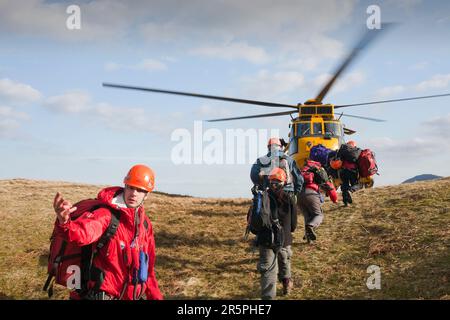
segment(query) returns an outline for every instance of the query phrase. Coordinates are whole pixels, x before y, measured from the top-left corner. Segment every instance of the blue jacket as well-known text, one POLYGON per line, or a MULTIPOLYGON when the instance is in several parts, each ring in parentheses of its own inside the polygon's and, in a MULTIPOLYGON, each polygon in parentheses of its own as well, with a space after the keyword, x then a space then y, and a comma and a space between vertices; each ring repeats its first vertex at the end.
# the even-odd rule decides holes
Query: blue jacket
POLYGON ((268 154, 257 159, 256 161, 252 166, 250 174, 250 177, 253 183, 263 189, 267 188, 269 184, 268 176, 270 172, 272 162, 279 163, 282 159, 286 159, 289 167, 289 170, 292 176, 292 182, 287 184, 284 188, 285 191, 299 193, 302 189, 304 180, 296 164, 295 160, 280 150, 272 156, 271 152, 268 152, 268 154), (262 169, 264 173, 264 178, 261 184, 260 180, 259 175, 262 169))

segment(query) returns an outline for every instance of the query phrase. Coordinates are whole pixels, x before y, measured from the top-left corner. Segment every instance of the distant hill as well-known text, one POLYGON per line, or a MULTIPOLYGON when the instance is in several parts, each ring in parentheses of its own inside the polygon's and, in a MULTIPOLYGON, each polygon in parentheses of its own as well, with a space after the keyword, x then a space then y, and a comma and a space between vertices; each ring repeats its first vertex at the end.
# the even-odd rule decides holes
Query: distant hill
POLYGON ((411 183, 419 181, 423 181, 432 180, 443 178, 444 177, 434 175, 432 174, 421 174, 423 175, 418 175, 409 179, 405 180, 402 184, 411 183))

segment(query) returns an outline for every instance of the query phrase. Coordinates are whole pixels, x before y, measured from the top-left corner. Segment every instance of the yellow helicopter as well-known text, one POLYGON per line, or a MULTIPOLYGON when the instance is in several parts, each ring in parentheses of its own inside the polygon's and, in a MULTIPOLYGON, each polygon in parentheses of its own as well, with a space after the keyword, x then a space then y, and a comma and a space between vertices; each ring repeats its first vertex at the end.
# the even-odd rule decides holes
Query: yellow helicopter
MULTIPOLYGON (((205 121, 212 122, 291 115, 289 139, 286 150, 294 159, 300 168, 304 166, 305 160, 309 158, 310 151, 313 146, 320 144, 332 150, 338 150, 341 144, 345 143, 344 135, 353 135, 356 131, 344 127, 340 119, 343 116, 379 122, 384 122, 385 120, 341 113, 337 118, 334 110, 340 108, 421 99, 450 96, 450 93, 435 95, 415 97, 350 104, 343 105, 323 104, 323 100, 337 79, 363 49, 382 31, 388 29, 390 24, 383 24, 382 29, 369 30, 364 33, 354 48, 337 68, 332 77, 325 85, 316 97, 305 102, 293 105, 227 97, 151 88, 108 83, 103 83, 103 86, 108 87, 185 96, 248 104, 278 108, 290 108, 290 110, 279 112, 236 117, 207 120, 205 121), (298 113, 297 117, 292 117, 294 113, 298 113)), ((360 178, 360 184, 364 187, 372 187, 374 183, 372 176, 367 178, 360 178)), ((340 186, 340 181, 336 178, 334 182, 336 187, 340 186)))

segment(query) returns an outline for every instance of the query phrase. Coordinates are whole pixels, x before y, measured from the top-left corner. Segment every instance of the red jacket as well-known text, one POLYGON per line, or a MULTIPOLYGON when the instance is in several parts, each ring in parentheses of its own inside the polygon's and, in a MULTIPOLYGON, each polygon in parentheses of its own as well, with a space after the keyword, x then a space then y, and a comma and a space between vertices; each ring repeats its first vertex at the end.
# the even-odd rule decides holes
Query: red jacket
MULTIPOLYGON (((149 255, 148 270, 148 278, 145 283, 136 285, 137 292, 144 292, 148 299, 159 300, 163 299, 156 280, 154 267, 155 263, 155 242, 151 223, 144 210, 143 206, 139 207, 138 214, 140 218, 139 229, 139 235, 135 242, 136 246, 132 248, 132 244, 136 229, 135 220, 135 209, 123 207, 112 203, 113 197, 124 190, 120 187, 109 187, 100 191, 97 198, 113 208, 121 211, 120 223, 116 233, 98 253, 93 262, 94 266, 104 272, 104 280, 100 289, 109 295, 118 298, 126 283, 128 283, 123 299, 133 299, 134 286, 132 282, 132 269, 139 269, 139 251, 142 250, 149 255)), ((91 244, 96 242, 106 230, 111 220, 111 212, 103 207, 86 213, 77 219, 58 226, 68 241, 75 243, 80 246, 91 244)))

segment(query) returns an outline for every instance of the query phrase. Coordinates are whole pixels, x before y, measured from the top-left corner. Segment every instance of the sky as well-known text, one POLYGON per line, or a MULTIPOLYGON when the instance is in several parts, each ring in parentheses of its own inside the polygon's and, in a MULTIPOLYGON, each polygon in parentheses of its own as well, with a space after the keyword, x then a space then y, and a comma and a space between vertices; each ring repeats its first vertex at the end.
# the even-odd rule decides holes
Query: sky
MULTIPOLYGON (((256 0, 128 1, 109 0, 87 1, 0 0, 0 179, 20 178, 120 185, 126 172, 135 163, 145 163, 156 172, 156 191, 207 197, 251 197, 250 168, 256 157, 265 154, 267 140, 272 133, 287 137, 290 116, 213 123, 201 122, 207 119, 275 112, 286 110, 243 104, 108 88, 101 85, 107 82, 291 104, 296 104, 316 96, 333 71, 366 27, 366 22, 371 15, 367 10, 370 5, 379 6, 381 22, 396 22, 396 27, 388 31, 358 57, 323 100, 327 103, 344 104, 446 93, 450 93, 450 1, 357 1, 353 0, 283 1, 256 0), (247 135, 253 139, 232 143, 234 136, 247 135), (71 8, 72 4, 79 7, 79 21, 71 8), (184 163, 178 156, 181 149, 184 163)), ((348 114, 386 119, 381 123, 342 117, 345 126, 358 132, 350 138, 362 147, 372 149, 376 154, 380 170, 376 186, 397 184, 415 175, 427 173, 450 177, 450 97, 346 108, 348 114)))

